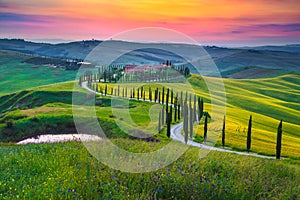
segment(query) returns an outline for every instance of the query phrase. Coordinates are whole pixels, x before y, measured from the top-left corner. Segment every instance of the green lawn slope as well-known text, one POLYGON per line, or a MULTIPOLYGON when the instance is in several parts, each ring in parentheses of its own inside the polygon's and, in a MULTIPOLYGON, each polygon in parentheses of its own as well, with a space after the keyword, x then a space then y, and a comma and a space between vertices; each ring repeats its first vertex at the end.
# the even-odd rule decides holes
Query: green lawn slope
MULTIPOLYGON (((249 116, 253 115, 252 151, 262 154, 271 155, 275 154, 276 137, 277 127, 281 118, 284 122, 283 127, 283 138, 282 155, 290 157, 300 157, 300 149, 299 145, 300 139, 300 125, 299 118, 300 114, 299 95, 300 76, 296 74, 291 74, 273 78, 240 80, 227 79, 223 79, 225 87, 226 98, 226 102, 217 93, 211 96, 206 85, 206 81, 216 85, 211 86, 216 89, 220 83, 214 80, 217 78, 201 77, 193 74, 188 80, 191 86, 188 90, 194 90, 196 94, 203 97, 205 101, 205 110, 211 112, 211 98, 215 99, 219 106, 226 105, 226 146, 240 150, 245 150, 246 142, 246 135, 249 116)), ((72 93, 74 82, 68 82, 44 86, 7 95, 0 98, 0 106, 1 110, 0 123, 0 135, 1 141, 18 141, 25 138, 39 134, 51 133, 55 134, 64 133, 74 133, 75 131, 72 116, 72 93), (13 124, 12 128, 7 127, 10 120, 13 124)), ((146 127, 150 121, 148 112, 152 105, 146 102, 131 101, 130 113, 134 120, 139 124, 146 127)), ((103 123, 111 123, 111 126, 116 126, 114 119, 122 123, 120 116, 113 116, 109 103, 110 101, 109 97, 96 97, 103 102, 101 106, 96 106, 97 115, 103 123)), ((176 91, 180 92, 182 88, 187 88, 185 83, 166 83, 165 86, 172 88, 176 91)), ((77 87, 79 98, 86 102, 86 96, 88 92, 77 87)), ((209 128, 213 129, 220 130, 223 124, 212 121, 209 128)), ((195 127, 195 132, 201 137, 203 133, 202 123, 195 127)), ((145 86, 155 88, 160 86, 151 83, 145 86)), ((222 119, 223 117, 217 113, 211 117, 222 119)), ((118 84, 108 84, 109 87, 114 87, 118 84)), ((208 140, 213 136, 208 135, 208 140)), ((217 131, 220 137, 221 131, 217 131)), ((219 137, 217 144, 221 141, 219 137)))

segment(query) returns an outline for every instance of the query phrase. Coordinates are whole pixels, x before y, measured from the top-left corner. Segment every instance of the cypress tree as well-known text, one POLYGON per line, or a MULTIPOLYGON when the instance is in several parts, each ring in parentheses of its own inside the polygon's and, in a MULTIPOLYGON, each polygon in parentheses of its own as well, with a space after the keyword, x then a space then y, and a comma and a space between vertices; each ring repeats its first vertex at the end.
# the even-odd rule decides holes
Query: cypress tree
POLYGON ((143 92, 143 101, 145 101, 145 89, 143 92))
POLYGON ((200 110, 201 108, 200 113, 200 120, 203 116, 204 111, 203 113, 204 107, 204 101, 202 97, 201 99, 201 103, 200 110))
POLYGON ((139 101, 139 87, 137 90, 137 98, 139 101))
POLYGON ((130 98, 132 98, 132 89, 130 89, 130 98))
POLYGON ((207 136, 208 124, 207 125, 208 121, 208 116, 206 113, 205 117, 204 130, 204 142, 208 141, 207 140, 207 136))
POLYGON ((282 120, 281 120, 278 127, 277 133, 277 137, 276 150, 276 159, 280 159, 281 154, 282 138, 282 120))
POLYGON ((173 88, 171 91, 171 104, 175 103, 173 101, 173 88))
POLYGON ((170 137, 171 133, 171 120, 172 116, 170 111, 168 114, 167 112, 167 137, 171 138, 170 137))
POLYGON ((125 95, 125 88, 122 88, 122 96, 124 99, 125 95))
POLYGON ((159 113, 158 126, 158 132, 161 133, 161 110, 159 113))
POLYGON ((177 104, 174 104, 174 122, 178 121, 177 120, 177 104))
POLYGON ((149 99, 151 103, 152 101, 152 91, 150 86, 149 88, 149 99))
POLYGON ((170 120, 169 118, 171 124, 172 122, 172 106, 170 106, 170 120))
POLYGON ((186 121, 185 126, 186 132, 188 135, 188 106, 186 101, 184 111, 185 115, 184 113, 185 117, 184 115, 185 119, 185 123, 186 121))
POLYGON ((107 89, 107 83, 105 86, 105 96, 107 96, 107 91, 108 87, 107 89))
POLYGON ((247 151, 250 152, 251 144, 251 139, 252 125, 252 115, 250 115, 250 117, 248 125, 247 141, 247 151))
POLYGON ((161 101, 163 105, 164 103, 164 86, 162 92, 162 96, 161 101))
POLYGON ((188 135, 187 122, 188 124, 187 119, 187 113, 186 115, 187 109, 187 105, 185 102, 183 112, 183 119, 184 123, 183 121, 184 127, 183 126, 184 132, 184 136, 185 142, 187 145, 188 139, 188 135))
POLYGON ((179 103, 177 107, 178 109, 178 120, 180 120, 181 116, 180 108, 180 104, 179 103))
POLYGON ((176 95, 174 102, 174 119, 175 123, 177 120, 177 110, 178 102, 177 97, 176 95))
POLYGON ((191 109, 192 105, 192 94, 190 94, 189 97, 189 106, 191 109))
POLYGON ((193 109, 194 108, 190 107, 190 116, 188 117, 190 117, 189 121, 190 131, 190 137, 192 140, 193 132, 193 109))
POLYGON ((225 126, 226 120, 225 115, 223 121, 222 135, 222 145, 224 149, 225 143, 225 126))
POLYGON ((183 107, 183 92, 181 90, 180 97, 180 106, 183 107))
POLYGON ((188 101, 188 94, 186 90, 185 101, 188 101))
POLYGON ((201 115, 201 100, 199 96, 198 97, 198 120, 200 123, 201 115))
POLYGON ((194 95, 194 101, 193 114, 193 122, 197 121, 197 117, 196 108, 196 95, 194 95))
POLYGON ((166 111, 168 114, 169 105, 168 107, 169 97, 169 88, 167 88, 166 101, 166 111))
POLYGON ((120 86, 118 85, 117 91, 118 90, 117 96, 120 96, 120 86))
POLYGON ((164 111, 165 113, 164 108, 163 106, 161 113, 162 111, 162 120, 161 118, 162 122, 161 120, 162 123, 161 123, 163 127, 165 121, 164 118, 164 111))
POLYGON ((158 102, 160 105, 160 92, 158 92, 158 102))
POLYGON ((135 88, 133 88, 132 97, 133 98, 135 98, 135 88))
POLYGON ((141 100, 143 98, 144 90, 142 86, 141 89, 141 100))

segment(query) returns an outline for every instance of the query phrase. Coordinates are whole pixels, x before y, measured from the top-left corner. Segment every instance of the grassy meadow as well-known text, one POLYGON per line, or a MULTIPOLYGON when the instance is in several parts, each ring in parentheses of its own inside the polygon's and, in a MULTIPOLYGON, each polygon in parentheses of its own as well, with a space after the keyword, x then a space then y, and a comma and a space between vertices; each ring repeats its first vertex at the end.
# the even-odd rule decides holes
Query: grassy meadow
MULTIPOLYGON (((110 168, 100 162, 89 154, 82 143, 74 142, 67 143, 27 145, 23 146, 8 145, 0 149, 1 160, 0 165, 0 199, 7 199, 295 199, 299 198, 300 172, 295 161, 283 160, 272 160, 241 156, 233 154, 214 152, 210 152, 206 158, 199 159, 199 149, 191 148, 180 158, 169 166, 154 172, 133 174, 121 172, 110 168)), ((135 141, 135 151, 142 152, 149 151, 148 143, 140 141, 135 141)), ((132 141, 125 139, 120 142, 118 138, 118 144, 122 149, 132 145, 132 141)), ((151 148, 160 148, 163 143, 151 143, 151 148)))

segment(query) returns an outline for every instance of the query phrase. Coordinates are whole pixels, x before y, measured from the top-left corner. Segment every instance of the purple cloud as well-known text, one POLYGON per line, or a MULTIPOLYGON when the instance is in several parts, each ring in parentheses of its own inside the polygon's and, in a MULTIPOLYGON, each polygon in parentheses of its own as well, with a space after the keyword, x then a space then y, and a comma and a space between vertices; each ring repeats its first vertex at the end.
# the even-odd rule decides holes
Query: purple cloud
POLYGON ((280 33, 287 32, 299 32, 300 30, 300 23, 293 23, 289 24, 261 24, 242 26, 236 27, 235 29, 231 31, 231 33, 236 34, 240 34, 252 32, 256 31, 263 32, 282 32, 280 33))
POLYGON ((0 13, 0 22, 46 22, 50 20, 50 17, 42 15, 29 15, 25 14, 9 13, 0 13))

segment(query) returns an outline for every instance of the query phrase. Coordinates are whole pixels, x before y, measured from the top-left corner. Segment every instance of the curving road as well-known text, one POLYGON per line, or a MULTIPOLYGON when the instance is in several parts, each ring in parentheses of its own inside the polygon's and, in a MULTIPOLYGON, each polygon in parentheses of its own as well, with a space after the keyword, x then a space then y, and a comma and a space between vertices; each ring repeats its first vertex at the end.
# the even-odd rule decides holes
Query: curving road
MULTIPOLYGON (((189 139, 187 143, 187 145, 188 145, 204 149, 222 152, 231 153, 248 156, 258 157, 260 158, 275 159, 275 157, 271 156, 267 156, 261 155, 254 153, 242 152, 236 151, 220 148, 214 147, 207 145, 198 143, 193 141, 189 139)), ((175 140, 185 143, 184 138, 185 137, 181 134, 183 127, 183 123, 179 123, 171 127, 171 135, 170 137, 175 140)), ((96 94, 101 94, 101 93, 93 91, 93 90, 87 87, 87 82, 82 82, 82 86, 81 87, 87 90, 96 94)), ((150 102, 150 100, 144 100, 146 101, 150 102)), ((140 100, 143 101, 142 99, 139 99, 139 101, 140 100)), ((113 96, 111 95, 106 95, 109 96, 113 96)))

